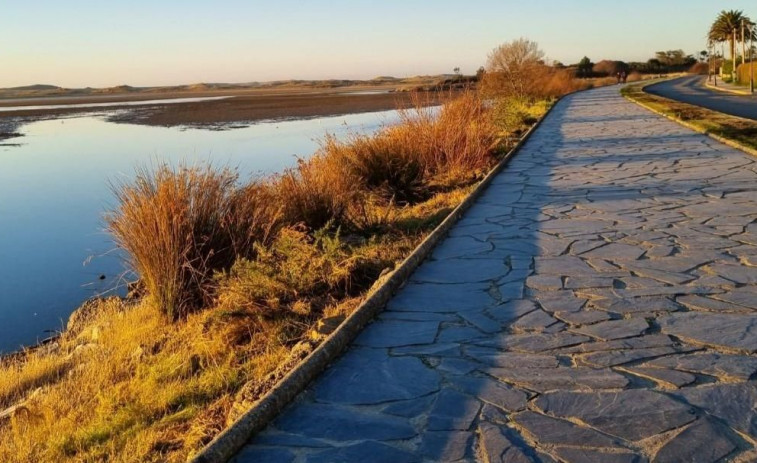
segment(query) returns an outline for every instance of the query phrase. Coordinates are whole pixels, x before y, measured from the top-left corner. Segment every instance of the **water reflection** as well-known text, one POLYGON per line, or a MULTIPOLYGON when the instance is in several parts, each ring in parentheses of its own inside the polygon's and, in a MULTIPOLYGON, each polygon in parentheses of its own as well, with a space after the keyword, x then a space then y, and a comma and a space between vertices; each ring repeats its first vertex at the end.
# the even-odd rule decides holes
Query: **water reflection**
POLYGON ((237 166, 243 178, 280 171, 296 162, 296 156, 308 156, 317 148, 317 139, 327 133, 343 134, 349 131, 369 132, 397 118, 394 111, 374 113, 294 121, 263 123, 228 131, 214 131, 115 124, 104 121, 102 117, 83 117, 35 122, 22 128, 21 146, 0 146, 0 351, 8 351, 46 336, 45 329, 59 329, 76 306, 88 297, 111 287, 123 268, 108 235, 102 231, 102 215, 114 202, 108 186, 109 180, 130 179, 136 166, 167 162, 171 164, 212 162, 216 166, 237 166))

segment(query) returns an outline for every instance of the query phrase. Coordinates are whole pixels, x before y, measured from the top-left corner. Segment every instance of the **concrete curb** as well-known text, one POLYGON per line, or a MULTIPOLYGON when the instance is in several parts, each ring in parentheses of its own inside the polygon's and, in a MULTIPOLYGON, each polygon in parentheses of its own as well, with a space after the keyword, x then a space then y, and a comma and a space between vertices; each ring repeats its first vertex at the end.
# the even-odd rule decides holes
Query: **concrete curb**
POLYGON ((307 357, 266 394, 251 408, 195 455, 187 459, 191 463, 224 463, 232 457, 258 432, 277 416, 279 412, 312 382, 330 363, 334 361, 372 319, 381 312, 394 293, 406 282, 416 268, 430 255, 432 251, 464 213, 468 210, 487 188, 492 181, 505 167, 562 99, 560 97, 542 118, 535 123, 518 142, 475 188, 419 245, 391 274, 378 288, 372 290, 370 294, 350 316, 307 357))
MULTIPOLYGON (((757 149, 749 147, 737 142, 709 132, 675 117, 664 113, 653 108, 627 95, 623 95, 627 100, 640 106, 656 114, 696 132, 707 136, 730 147, 740 150, 750 155, 757 157, 757 149)), ((652 95, 652 96, 682 104, 687 104, 656 95, 652 95)), ((757 123, 757 121, 729 115, 731 117, 757 123)), ((643 92, 646 85, 640 88, 643 92)))
POLYGON ((732 88, 722 87, 713 85, 709 82, 705 80, 704 86, 710 89, 726 93, 734 94, 739 95, 745 95, 749 96, 752 94, 747 90, 740 90, 732 88))

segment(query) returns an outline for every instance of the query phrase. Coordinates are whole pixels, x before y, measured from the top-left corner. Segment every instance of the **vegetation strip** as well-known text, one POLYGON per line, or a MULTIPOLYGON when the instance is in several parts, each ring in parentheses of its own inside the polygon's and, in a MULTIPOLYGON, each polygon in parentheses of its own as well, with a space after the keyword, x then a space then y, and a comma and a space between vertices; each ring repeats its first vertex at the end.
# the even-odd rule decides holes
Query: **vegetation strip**
POLYGON ((547 111, 523 136, 518 142, 461 203, 420 244, 380 286, 376 288, 344 322, 302 362, 292 370, 254 406, 214 439, 189 461, 193 463, 222 463, 227 461, 257 432, 264 428, 271 420, 333 361, 338 357, 349 344, 372 319, 381 312, 395 291, 405 283, 412 273, 430 254, 434 248, 459 219, 464 214, 498 174, 504 169, 510 160, 526 142, 559 101, 559 98, 547 111))
POLYGON ((643 90, 650 84, 641 85, 629 85, 621 90, 622 95, 628 100, 637 104, 652 112, 697 132, 705 135, 727 145, 757 157, 757 121, 752 120, 726 114, 689 104, 650 94, 643 90))

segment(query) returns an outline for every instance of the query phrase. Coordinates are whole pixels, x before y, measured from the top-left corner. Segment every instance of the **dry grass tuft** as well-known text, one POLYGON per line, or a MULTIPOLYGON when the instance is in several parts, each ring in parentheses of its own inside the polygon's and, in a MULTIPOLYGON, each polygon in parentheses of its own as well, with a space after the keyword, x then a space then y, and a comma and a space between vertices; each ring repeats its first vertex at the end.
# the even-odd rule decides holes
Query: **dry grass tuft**
POLYGON ((133 182, 114 185, 113 189, 119 202, 118 208, 106 217, 108 228, 119 247, 127 252, 131 269, 139 275, 149 294, 159 308, 173 318, 179 318, 210 300, 209 284, 214 271, 230 267, 238 256, 249 256, 252 242, 265 241, 278 220, 278 212, 269 200, 269 194, 263 186, 252 184, 241 189, 237 188, 237 174, 229 169, 216 170, 209 166, 201 168, 180 167, 176 169, 162 164, 156 170, 139 169, 133 182))

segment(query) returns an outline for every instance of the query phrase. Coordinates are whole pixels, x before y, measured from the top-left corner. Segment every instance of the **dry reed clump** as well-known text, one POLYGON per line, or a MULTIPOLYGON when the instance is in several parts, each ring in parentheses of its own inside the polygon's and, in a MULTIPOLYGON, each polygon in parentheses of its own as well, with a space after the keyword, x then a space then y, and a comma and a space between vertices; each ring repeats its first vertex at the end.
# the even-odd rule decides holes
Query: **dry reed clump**
POLYGON ((180 167, 175 170, 165 164, 153 170, 139 169, 133 182, 114 185, 113 189, 119 202, 118 208, 106 216, 107 225, 118 246, 127 252, 130 267, 142 280, 150 296, 163 312, 175 319, 209 301, 209 285, 213 271, 230 267, 238 256, 249 256, 251 242, 265 240, 276 223, 278 213, 268 200, 269 195, 261 185, 251 185, 238 190, 236 173, 228 169, 216 170, 209 166, 201 168, 180 167))
POLYGON ((426 107, 418 98, 413 108, 399 110, 401 122, 393 128, 394 136, 404 140, 420 157, 432 182, 439 184, 460 184, 478 177, 493 164, 500 139, 501 130, 496 125, 491 111, 481 94, 468 89, 438 108, 426 107))
POLYGON ((337 226, 343 224, 350 204, 361 199, 361 192, 355 188, 352 177, 347 168, 337 157, 321 152, 306 160, 300 159, 296 167, 285 170, 274 182, 278 202, 282 208, 284 221, 288 224, 304 224, 313 229, 319 229, 330 223, 337 226))
POLYGON ((327 156, 333 157, 346 166, 348 174, 355 180, 355 185, 386 201, 393 201, 401 204, 414 203, 428 195, 425 182, 426 178, 425 165, 417 147, 406 136, 406 132, 390 126, 373 135, 353 135, 342 142, 332 135, 327 135, 321 143, 321 151, 327 156))

